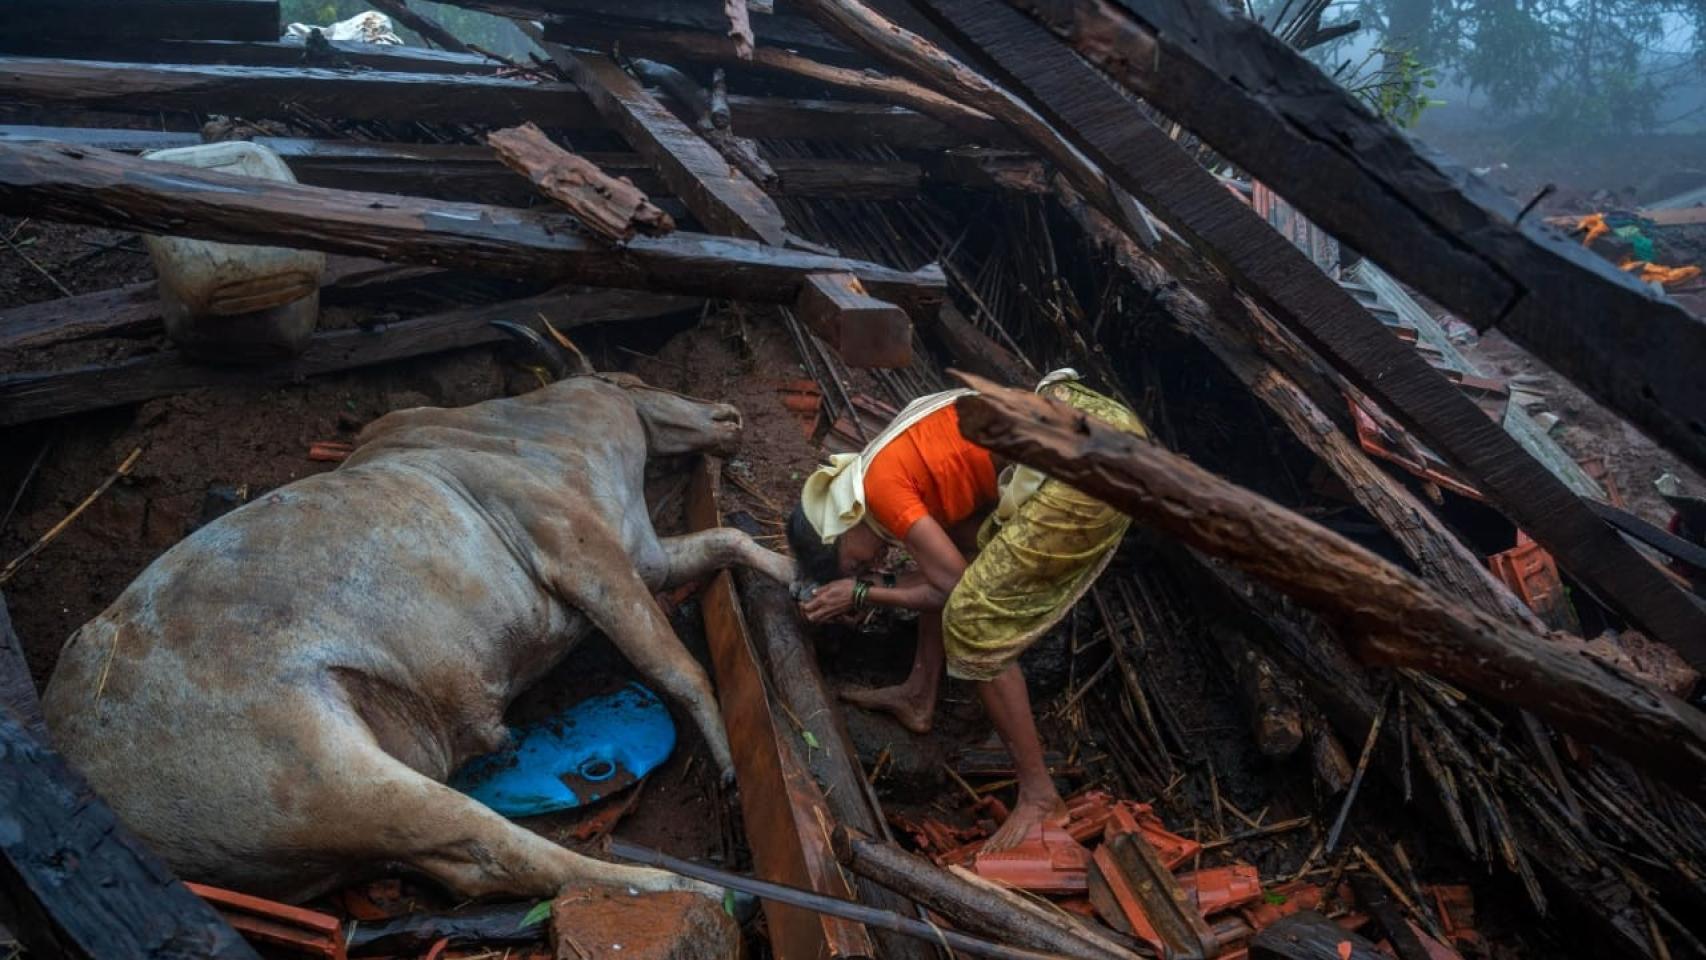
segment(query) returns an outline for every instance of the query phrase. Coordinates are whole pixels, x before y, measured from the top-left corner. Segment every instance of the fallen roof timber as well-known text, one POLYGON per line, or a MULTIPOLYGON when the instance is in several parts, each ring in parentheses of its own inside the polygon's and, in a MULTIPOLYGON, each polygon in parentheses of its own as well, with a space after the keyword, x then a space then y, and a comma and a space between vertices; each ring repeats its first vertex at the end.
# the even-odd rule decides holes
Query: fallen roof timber
POLYGON ((1220 557, 1344 625, 1361 658, 1374 663, 1420 669, 1492 699, 1526 707, 1563 729, 1633 761, 1697 800, 1706 797, 1706 716, 1677 698, 1610 671, 1558 644, 1436 592, 1416 577, 1298 514, 1219 478, 1162 447, 1117 432, 1054 400, 965 377, 980 393, 957 402, 966 436, 1013 461, 1029 464, 1100 499, 1189 546, 1220 557))
MULTIPOLYGON (((545 127, 582 128, 602 125, 585 95, 573 84, 549 84, 493 77, 371 71, 355 72, 308 68, 169 65, 0 57, 0 106, 147 114, 168 111, 227 114, 254 119, 299 119, 303 109, 324 119, 414 120, 501 126, 531 121, 545 127)), ((926 150, 961 146, 973 138, 933 118, 904 107, 885 104, 729 95, 728 100, 735 127, 746 137, 883 142, 901 149, 926 150)))
POLYGON ((90 960, 113 957, 257 960, 256 952, 204 901, 190 892, 118 819, 68 763, 7 710, 0 707, 0 913, 29 956, 90 960))
POLYGON ((761 302, 793 303, 806 277, 815 273, 852 273, 875 296, 920 309, 940 299, 946 284, 934 265, 911 273, 867 262, 768 247, 748 241, 681 232, 613 248, 588 237, 568 215, 277 183, 155 163, 107 152, 46 143, 0 144, 0 211, 46 219, 239 243, 266 243, 435 266, 444 265, 516 277, 761 302))
MULTIPOLYGON (((1100 165, 1114 181, 1129 190, 1339 372, 1456 465, 1506 513, 1602 599, 1698 668, 1706 668, 1706 611, 1629 546, 1459 390, 1398 339, 1154 125, 1131 98, 1052 35, 999 0, 919 0, 948 32, 981 56, 1100 165)), ((1197 268, 1166 242, 1154 252, 1180 279, 1197 268)))
POLYGON ((61 371, 0 376, 0 427, 139 402, 209 386, 282 385, 308 377, 361 368, 398 360, 501 341, 505 335, 490 324, 497 319, 531 323, 542 316, 560 329, 599 323, 647 320, 700 307, 700 299, 625 291, 598 291, 578 294, 551 294, 520 300, 455 309, 369 330, 354 328, 314 333, 303 354, 286 362, 248 365, 212 365, 195 362, 174 351, 149 354, 112 364, 61 371))
MULTIPOLYGON (((675 116, 612 59, 596 52, 575 54, 547 41, 546 49, 586 92, 598 110, 659 173, 700 221, 718 232, 780 245, 790 238, 781 211, 767 194, 721 156, 711 144, 675 116)), ((796 306, 801 318, 853 366, 901 367, 911 363, 912 327, 903 310, 865 295, 858 282, 844 273, 817 273, 805 279, 796 306)))
POLYGON ((1285 195, 1303 213, 1401 278, 1484 329, 1495 325, 1699 469, 1706 469, 1706 321, 1534 220, 1524 225, 1515 204, 1484 182, 1410 140, 1258 23, 1195 0, 1009 0, 1033 14, 1113 77, 1285 195))
MULTIPOLYGON (((258 136, 252 140, 280 154, 301 184, 525 207, 539 198, 532 185, 503 166, 486 146, 454 144, 418 144, 258 136)), ((964 162, 859 161, 809 158, 773 158, 777 179, 767 191, 775 196, 892 199, 914 198, 928 181, 988 189, 994 185, 964 162)), ((46 141, 130 153, 202 144, 199 133, 97 128, 0 125, 0 143, 46 141)), ((625 177, 654 198, 671 192, 653 166, 634 152, 588 152, 580 154, 613 176, 625 177)))
MULTIPOLYGON (((720 707, 740 785, 739 800, 757 875, 850 900, 851 886, 836 865, 825 825, 831 818, 819 785, 802 765, 772 707, 766 675, 749 636, 731 574, 725 570, 717 573, 703 591, 701 605, 720 707)), ((870 933, 861 925, 775 901, 762 902, 777 960, 846 960, 873 955, 870 933)), ((687 521, 693 531, 708 531, 723 526, 719 495, 721 460, 701 456, 693 468, 687 498, 687 521)))
MULTIPOLYGON (((544 22, 547 41, 574 45, 581 42, 572 27, 558 27, 559 18, 581 18, 640 33, 652 30, 686 30, 725 36, 730 28, 721 4, 664 0, 453 0, 457 6, 544 22)), ((757 45, 789 49, 814 59, 856 66, 866 65, 865 59, 809 20, 788 13, 752 13, 750 21, 757 45)))
POLYGON ((97 40, 126 36, 188 40, 211 39, 276 41, 281 31, 278 0, 54 0, 50 2, 0 2, 0 37, 25 37, 43 40, 97 40))
POLYGON ((117 112, 181 111, 235 115, 250 119, 292 119, 307 115, 314 118, 510 125, 531 120, 545 127, 581 128, 598 125, 597 116, 576 87, 493 77, 413 73, 336 71, 316 68, 254 67, 117 63, 0 56, 0 104, 117 112))
POLYGON ((180 40, 102 36, 98 38, 65 41, 0 32, 0 53, 81 60, 176 64, 218 64, 240 66, 298 67, 346 65, 384 71, 450 74, 494 74, 504 65, 487 57, 417 47, 349 41, 327 41, 334 64, 312 61, 303 42, 272 39, 261 41, 227 40, 180 40))

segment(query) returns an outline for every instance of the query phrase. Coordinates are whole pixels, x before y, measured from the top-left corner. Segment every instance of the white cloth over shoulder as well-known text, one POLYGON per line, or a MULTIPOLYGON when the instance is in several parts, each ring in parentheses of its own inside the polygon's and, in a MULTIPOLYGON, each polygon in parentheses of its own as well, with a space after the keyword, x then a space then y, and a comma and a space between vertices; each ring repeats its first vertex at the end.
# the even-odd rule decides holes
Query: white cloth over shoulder
MULTIPOLYGON (((863 478, 866 470, 886 445, 924 418, 941 410, 959 398, 976 392, 965 387, 919 397, 907 405, 886 428, 859 453, 836 454, 807 478, 801 493, 801 504, 807 518, 825 543, 830 543, 863 521, 887 541, 897 542, 895 537, 883 528, 870 516, 866 506, 863 478)), ((1003 476, 1001 503, 997 511, 1009 515, 1041 484, 1042 474, 1025 469, 1014 471, 1011 467, 1003 476), (1022 484, 1025 489, 1014 489, 1016 483, 1022 484)), ((1072 368, 1061 368, 1050 373, 1036 386, 1039 391, 1054 383, 1081 378, 1072 368)))

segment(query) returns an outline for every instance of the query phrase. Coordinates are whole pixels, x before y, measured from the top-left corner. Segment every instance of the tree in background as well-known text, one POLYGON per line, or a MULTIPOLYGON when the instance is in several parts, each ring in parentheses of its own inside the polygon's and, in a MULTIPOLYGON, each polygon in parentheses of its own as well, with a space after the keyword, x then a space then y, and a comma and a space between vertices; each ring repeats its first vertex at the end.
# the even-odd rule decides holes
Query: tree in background
POLYGON ((1648 131, 1678 118, 1659 115, 1666 94, 1706 77, 1706 0, 1347 0, 1346 5, 1376 37, 1381 48, 1429 66, 1485 97, 1487 106, 1502 115, 1527 122, 1548 139, 1566 140, 1604 134, 1648 131))

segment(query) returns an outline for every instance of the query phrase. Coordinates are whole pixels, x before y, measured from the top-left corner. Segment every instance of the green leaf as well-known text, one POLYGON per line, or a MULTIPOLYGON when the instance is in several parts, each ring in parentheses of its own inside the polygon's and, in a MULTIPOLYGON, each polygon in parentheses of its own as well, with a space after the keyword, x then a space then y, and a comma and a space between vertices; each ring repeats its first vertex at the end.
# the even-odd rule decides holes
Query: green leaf
POLYGON ((516 929, 522 930, 539 924, 549 917, 551 909, 551 900, 543 900, 534 905, 523 918, 516 929))
POLYGON ((804 729, 801 733, 802 738, 810 749, 822 749, 819 742, 812 731, 804 729))
POLYGON ((1265 903, 1272 905, 1278 906, 1286 904, 1288 899, 1285 895, 1270 891, 1263 894, 1263 899, 1265 903))
POLYGON ((735 894, 733 890, 725 889, 722 898, 722 906, 724 913, 733 919, 735 916, 735 894))

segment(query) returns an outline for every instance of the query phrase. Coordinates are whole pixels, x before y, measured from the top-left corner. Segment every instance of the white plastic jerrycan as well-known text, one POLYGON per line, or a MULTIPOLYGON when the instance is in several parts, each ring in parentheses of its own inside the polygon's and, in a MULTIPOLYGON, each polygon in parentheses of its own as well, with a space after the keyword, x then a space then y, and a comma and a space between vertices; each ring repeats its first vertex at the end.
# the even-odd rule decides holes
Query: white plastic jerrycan
MULTIPOLYGON (((319 311, 318 293, 326 262, 322 253, 274 247, 231 244, 175 237, 148 236, 145 240, 157 272, 167 335, 185 352, 211 360, 255 361, 294 356, 303 350, 317 323, 319 311)), ((290 182, 296 181, 286 164, 271 149, 248 142, 232 141, 156 151, 144 155, 149 160, 187 165, 235 175, 290 182)))

